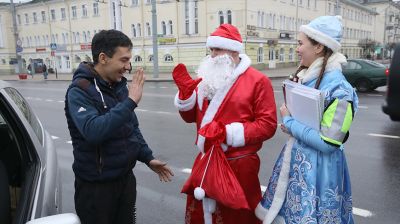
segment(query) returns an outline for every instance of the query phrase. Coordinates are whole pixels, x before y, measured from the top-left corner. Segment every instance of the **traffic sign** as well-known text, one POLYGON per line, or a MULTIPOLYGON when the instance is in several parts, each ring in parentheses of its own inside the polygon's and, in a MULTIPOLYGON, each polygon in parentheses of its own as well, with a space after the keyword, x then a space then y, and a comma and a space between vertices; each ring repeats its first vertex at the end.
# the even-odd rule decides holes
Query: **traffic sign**
POLYGON ((21 53, 23 50, 23 48, 19 45, 17 45, 16 50, 17 53, 21 53))
POLYGON ((57 50, 57 44, 55 43, 50 43, 50 46, 51 50, 57 50))

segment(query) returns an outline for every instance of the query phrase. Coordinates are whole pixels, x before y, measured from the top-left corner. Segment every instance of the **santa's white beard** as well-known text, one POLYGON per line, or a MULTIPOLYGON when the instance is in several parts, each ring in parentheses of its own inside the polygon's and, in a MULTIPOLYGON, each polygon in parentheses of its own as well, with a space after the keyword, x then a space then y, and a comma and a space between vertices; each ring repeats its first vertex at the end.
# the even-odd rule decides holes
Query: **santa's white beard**
POLYGON ((222 88, 227 84, 232 81, 231 78, 233 74, 234 68, 235 70, 235 65, 231 56, 226 54, 217 56, 213 58, 209 55, 202 60, 198 69, 197 73, 197 77, 201 77, 202 79, 201 83, 199 84, 199 88, 202 92, 204 97, 206 97, 210 100, 212 99, 217 91, 222 88))

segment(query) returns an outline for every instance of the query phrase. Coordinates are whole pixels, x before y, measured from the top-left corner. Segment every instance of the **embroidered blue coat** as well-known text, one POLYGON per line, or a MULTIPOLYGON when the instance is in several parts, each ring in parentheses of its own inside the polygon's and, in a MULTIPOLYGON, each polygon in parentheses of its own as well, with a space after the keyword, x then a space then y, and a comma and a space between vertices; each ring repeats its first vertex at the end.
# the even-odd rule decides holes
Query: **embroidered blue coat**
MULTIPOLYGON (((306 126, 287 115, 283 120, 284 124, 292 135, 284 147, 277 160, 266 191, 256 210, 257 217, 265 223, 333 223, 354 223, 352 215, 352 201, 350 179, 343 146, 336 146, 326 143, 320 136, 319 131, 306 126)), ((325 92, 325 108, 335 99, 351 101, 355 112, 359 103, 357 96, 351 85, 347 81, 339 69, 325 73, 319 89, 325 92)), ((315 87, 316 79, 303 84, 311 87, 315 87)))

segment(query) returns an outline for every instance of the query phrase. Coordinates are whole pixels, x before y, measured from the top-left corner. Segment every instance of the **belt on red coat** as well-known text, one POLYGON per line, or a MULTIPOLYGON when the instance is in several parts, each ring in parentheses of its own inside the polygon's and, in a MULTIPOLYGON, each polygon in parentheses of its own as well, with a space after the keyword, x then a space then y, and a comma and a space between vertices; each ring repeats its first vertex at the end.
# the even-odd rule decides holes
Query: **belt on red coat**
POLYGON ((247 156, 254 155, 259 150, 256 148, 247 148, 246 146, 246 149, 240 148, 241 149, 237 149, 231 150, 233 149, 228 149, 225 153, 227 160, 233 160, 243 158, 247 156))

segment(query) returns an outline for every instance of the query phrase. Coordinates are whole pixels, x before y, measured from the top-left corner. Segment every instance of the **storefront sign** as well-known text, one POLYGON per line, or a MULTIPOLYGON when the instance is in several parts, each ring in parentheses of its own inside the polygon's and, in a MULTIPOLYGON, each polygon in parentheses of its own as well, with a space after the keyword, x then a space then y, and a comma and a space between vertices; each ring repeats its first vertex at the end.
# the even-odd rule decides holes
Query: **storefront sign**
POLYGON ((46 48, 36 48, 36 52, 45 52, 46 50, 46 48))
POLYGON ((91 44, 81 44, 80 46, 81 50, 90 50, 91 48, 91 44))
POLYGON ((176 42, 176 38, 158 38, 159 43, 160 45, 175 44, 176 42))

